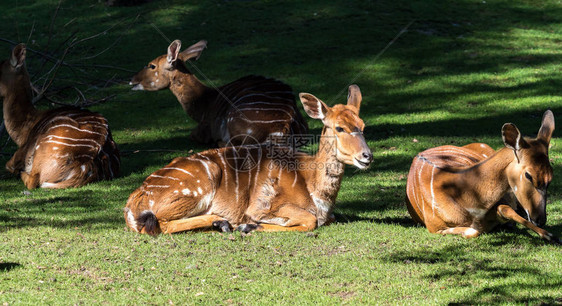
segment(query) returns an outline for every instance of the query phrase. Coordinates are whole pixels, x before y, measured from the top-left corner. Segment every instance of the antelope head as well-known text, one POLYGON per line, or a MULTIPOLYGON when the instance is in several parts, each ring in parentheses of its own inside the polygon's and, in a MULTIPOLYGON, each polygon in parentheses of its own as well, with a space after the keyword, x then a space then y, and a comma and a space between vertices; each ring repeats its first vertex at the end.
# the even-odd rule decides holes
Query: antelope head
POLYGON ((129 84, 133 86, 132 90, 140 90, 155 91, 167 88, 169 87, 172 81, 178 73, 189 73, 185 66, 184 62, 191 59, 198 59, 207 43, 206 41, 202 40, 181 52, 181 40, 174 40, 169 46, 166 54, 160 56, 149 62, 147 66, 146 66, 133 77, 129 84))
POLYGON ((550 140, 555 127, 555 122, 553 114, 549 109, 543 115, 542 123, 536 138, 524 138, 514 124, 510 123, 503 124, 502 132, 502 136, 505 146, 514 151, 514 162, 508 167, 507 172, 509 184, 518 201, 527 214, 527 219, 534 224, 541 227, 546 223, 546 211, 547 189, 553 177, 553 170, 549 161, 548 152, 550 140))
POLYGON ((0 64, 0 96, 5 97, 8 91, 13 90, 17 87, 13 84, 18 84, 22 82, 26 82, 29 83, 28 76, 27 72, 24 65, 26 56, 26 47, 23 43, 15 46, 12 52, 10 59, 2 61, 0 64))
POLYGON ((347 105, 340 104, 330 107, 312 94, 302 93, 299 96, 306 112, 311 118, 323 120, 324 128, 323 136, 331 136, 335 137, 336 155, 337 160, 348 165, 353 165, 360 169, 364 169, 368 167, 373 160, 373 156, 364 138, 363 133, 365 125, 363 121, 359 116, 359 112, 362 96, 358 85, 351 85, 349 89, 347 105))

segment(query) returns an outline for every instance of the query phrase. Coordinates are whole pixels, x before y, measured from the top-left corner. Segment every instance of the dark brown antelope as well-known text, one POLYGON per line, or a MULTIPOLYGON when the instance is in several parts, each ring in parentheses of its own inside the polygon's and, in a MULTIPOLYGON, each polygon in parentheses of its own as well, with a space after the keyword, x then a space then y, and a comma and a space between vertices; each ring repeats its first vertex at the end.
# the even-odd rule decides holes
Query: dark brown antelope
POLYGON ((319 152, 314 156, 292 151, 292 148, 265 144, 252 146, 230 147, 210 150, 187 157, 176 158, 168 165, 150 175, 138 189, 131 194, 124 210, 124 215, 127 225, 134 231, 151 234, 176 232, 213 227, 229 230, 231 224, 243 231, 256 229, 262 231, 310 231, 333 219, 332 212, 343 176, 344 164, 354 165, 363 170, 372 162, 372 155, 363 136, 364 123, 358 115, 361 98, 359 87, 351 85, 347 105, 340 104, 330 107, 311 94, 301 93, 300 98, 307 113, 312 118, 322 120, 324 127, 319 143, 319 152), (253 167, 245 167, 251 159, 253 167))
POLYGON ((224 145, 228 143, 235 145, 241 144, 241 140, 246 138, 237 136, 251 136, 260 143, 266 142, 270 137, 276 137, 308 133, 307 123, 299 113, 291 87, 279 81, 259 76, 247 76, 216 89, 205 86, 191 72, 184 63, 189 60, 199 58, 207 43, 206 41, 201 41, 180 52, 181 41, 175 40, 169 45, 167 54, 162 55, 153 60, 133 77, 130 84, 134 85, 133 90, 144 90, 153 91, 169 88, 179 101, 187 115, 199 123, 197 129, 190 134, 194 140, 203 143, 224 145))
POLYGON ((464 147, 444 146, 433 148, 420 153, 416 156, 410 169, 407 185, 408 210, 414 220, 426 226, 430 233, 455 234, 468 238, 476 237, 483 232, 487 232, 500 223, 514 221, 534 231, 544 239, 560 243, 560 240, 541 228, 546 222, 546 206, 547 188, 552 179, 552 169, 548 156, 549 143, 555 126, 553 113, 549 110, 544 113, 541 127, 536 138, 524 138, 514 124, 506 123, 501 130, 505 147, 496 152, 484 144, 472 144, 464 147), (525 212, 526 220, 515 212, 517 202, 525 212), (517 201, 509 199, 513 195, 517 201))
POLYGON ((32 94, 29 76, 25 67, 26 48, 24 44, 19 44, 13 49, 11 57, 0 64, 0 93, 3 98, 3 113, 5 125, 8 133, 19 148, 5 166, 7 170, 21 177, 27 188, 32 189, 37 187, 52 188, 78 187, 94 181, 105 179, 111 179, 118 174, 120 163, 119 153, 110 133, 106 119, 99 114, 71 107, 42 111, 37 110, 32 103, 32 94))

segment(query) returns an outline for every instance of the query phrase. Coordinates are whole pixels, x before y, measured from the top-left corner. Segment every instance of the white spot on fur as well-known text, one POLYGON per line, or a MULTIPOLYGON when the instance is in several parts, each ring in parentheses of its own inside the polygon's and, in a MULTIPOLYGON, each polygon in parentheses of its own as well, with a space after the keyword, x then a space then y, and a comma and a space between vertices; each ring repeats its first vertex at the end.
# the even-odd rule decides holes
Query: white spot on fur
POLYGON ((155 85, 155 82, 151 82, 150 85, 153 86, 155 85))
POLYGON ((466 208, 467 211, 473 216, 478 219, 480 219, 484 217, 486 215, 487 211, 488 210, 477 208, 466 208))
POLYGON ((137 226, 137 224, 133 214, 131 210, 128 210, 127 215, 127 222, 131 228, 132 228, 136 231, 138 231, 137 226))
POLYGON ((487 158, 488 156, 486 154, 482 154, 484 158, 487 158))
POLYGON ((311 195, 313 200, 315 204, 318 209, 324 212, 328 212, 331 206, 331 205, 329 202, 322 199, 316 197, 311 195))
POLYGON ((35 149, 37 149, 35 150, 39 149, 40 145, 37 145, 35 149))
POLYGON ((84 172, 86 168, 85 165, 81 165, 80 167, 82 172, 84 172))
POLYGON ((154 201, 153 200, 149 200, 149 205, 152 210, 153 204, 154 206, 154 201))
POLYGON ((197 206, 197 210, 198 208, 199 212, 203 212, 209 209, 209 207, 211 203, 211 201, 214 195, 210 193, 202 197, 197 206))
POLYGON ((197 192, 193 192, 193 196, 195 197, 199 194, 197 192))
POLYGON ((177 190, 176 190, 172 193, 177 194, 180 192, 177 190))
POLYGON ((192 192, 190 190, 186 188, 187 189, 183 189, 182 192, 184 195, 188 195, 192 192))
POLYGON ((204 193, 203 192, 201 188, 202 187, 198 187, 197 189, 200 194, 204 193))
POLYGON ((58 147, 53 147, 53 150, 58 150, 58 147))
POLYGON ((197 183, 200 183, 200 180, 197 180, 197 183))
POLYGON ((480 143, 480 147, 485 148, 486 146, 487 145, 481 144, 480 143))
POLYGON ((517 186, 514 186, 514 192, 517 192, 518 189, 517 186))
POLYGON ((465 230, 464 235, 467 236, 472 236, 478 233, 478 231, 472 228, 469 228, 465 230))
POLYGON ((47 182, 43 182, 41 185, 41 188, 48 188, 55 187, 57 184, 47 182))

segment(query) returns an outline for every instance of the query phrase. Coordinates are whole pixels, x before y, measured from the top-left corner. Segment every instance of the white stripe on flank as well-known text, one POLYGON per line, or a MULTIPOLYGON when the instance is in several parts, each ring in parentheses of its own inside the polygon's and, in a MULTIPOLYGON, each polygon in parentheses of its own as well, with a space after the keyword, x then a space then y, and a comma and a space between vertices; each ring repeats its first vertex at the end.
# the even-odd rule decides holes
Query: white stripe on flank
POLYGON ((244 104, 236 105, 240 107, 245 106, 253 105, 258 104, 270 105, 281 106, 286 106, 290 108, 290 109, 294 109, 293 108, 290 104, 279 103, 273 102, 257 101, 253 101, 255 102, 242 103, 244 104))
POLYGON ((241 116, 237 118, 240 119, 241 119, 247 122, 256 123, 272 123, 283 122, 287 122, 291 120, 292 120, 292 118, 283 120, 252 120, 248 118, 241 116))
POLYGON ((204 166, 208 176, 208 178, 211 182, 212 178, 212 177, 209 167, 205 161, 199 160, 203 165, 204 166))
POLYGON ((166 167, 161 169, 166 170, 175 170, 183 172, 195 178, 195 176, 189 172, 183 169, 174 167, 166 167))
POLYGON ((434 179, 434 175, 435 167, 432 167, 432 171, 430 184, 430 188, 432 200, 431 206, 432 204, 432 210, 434 216, 435 214, 435 197, 433 183, 434 179))
POLYGON ((225 188, 228 189, 228 172, 226 163, 224 159, 224 152, 220 154, 219 155, 223 165, 223 170, 225 181, 225 188))
MULTIPOLYGON (((89 147, 93 149, 96 149, 96 147, 91 145, 83 144, 70 144, 53 140, 48 140, 44 142, 47 143, 54 143, 58 144, 63 145, 74 147, 89 147)), ((55 147, 53 149, 55 150, 59 148, 55 147)))
POLYGON ((75 138, 66 137, 54 135, 49 135, 44 137, 45 138, 49 138, 48 140, 51 140, 52 137, 60 139, 75 141, 87 141, 92 142, 98 145, 100 145, 98 142, 92 139, 84 138, 79 139, 75 138))
POLYGON ((171 186, 167 185, 147 185, 146 188, 168 188, 171 186))
MULTIPOLYGON (((237 102, 246 98, 254 96, 259 96, 266 97, 272 99, 277 99, 286 100, 290 100, 287 98, 277 96, 273 96, 262 93, 251 93, 253 94, 249 94, 239 97, 235 96, 234 98, 235 102, 237 102)), ((280 102, 279 104, 281 104, 280 102)))
POLYGON ((50 127, 47 131, 60 127, 68 127, 79 131, 88 133, 93 134, 101 135, 102 136, 107 136, 104 134, 88 130, 82 129, 79 128, 69 124, 61 124, 54 126, 50 127))
MULTIPOLYGON (((422 162, 421 165, 420 169, 418 173, 418 180, 420 188, 420 189, 424 187, 423 186, 421 176, 425 162, 422 162)), ((423 202, 424 198, 424 195, 423 190, 420 190, 420 195, 422 199, 421 205, 422 203, 422 209, 421 207, 422 214, 425 221, 425 203, 423 202)), ((418 207, 419 209, 419 206, 418 207)))
MULTIPOLYGON (((253 191, 255 194, 255 190, 257 186, 257 182, 259 175, 261 171, 261 158, 258 158, 257 163, 256 172, 254 178, 253 191)), ((251 170, 249 174, 250 176, 251 172, 251 170)))
POLYGON ((162 176, 154 174, 152 174, 148 177, 154 177, 168 179, 179 181, 180 179, 174 177, 168 176, 162 176))
POLYGON ((245 108, 246 105, 244 105, 238 108, 240 109, 238 110, 243 111, 277 111, 282 112, 286 114, 290 117, 294 116, 293 115, 293 114, 286 110, 278 108, 245 108))

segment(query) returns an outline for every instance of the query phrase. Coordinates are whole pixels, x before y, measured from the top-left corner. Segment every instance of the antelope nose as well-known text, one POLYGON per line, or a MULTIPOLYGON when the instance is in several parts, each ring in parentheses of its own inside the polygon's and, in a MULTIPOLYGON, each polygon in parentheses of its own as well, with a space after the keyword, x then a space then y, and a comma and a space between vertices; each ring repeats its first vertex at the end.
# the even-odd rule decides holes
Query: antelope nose
POLYGON ((373 159, 373 157, 372 153, 368 152, 364 152, 363 151, 362 156, 364 159, 369 161, 370 163, 373 159))

